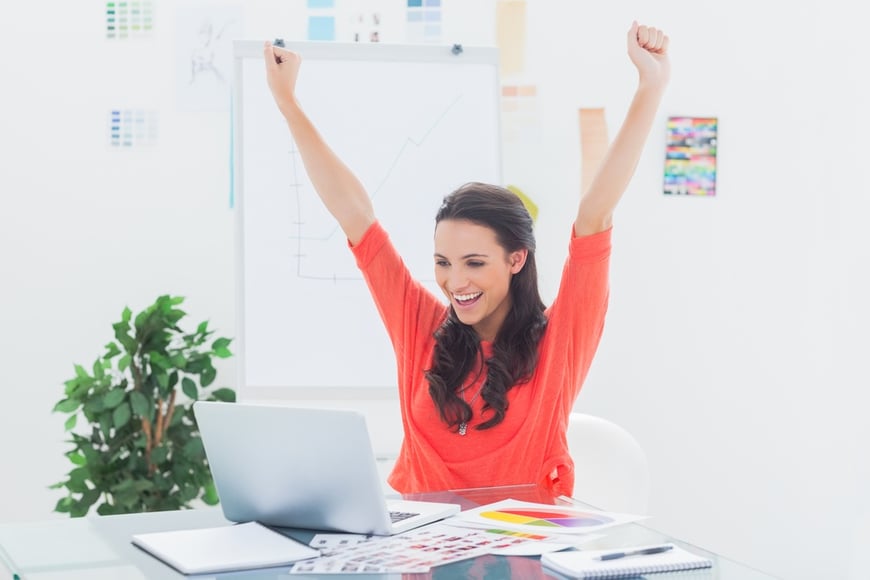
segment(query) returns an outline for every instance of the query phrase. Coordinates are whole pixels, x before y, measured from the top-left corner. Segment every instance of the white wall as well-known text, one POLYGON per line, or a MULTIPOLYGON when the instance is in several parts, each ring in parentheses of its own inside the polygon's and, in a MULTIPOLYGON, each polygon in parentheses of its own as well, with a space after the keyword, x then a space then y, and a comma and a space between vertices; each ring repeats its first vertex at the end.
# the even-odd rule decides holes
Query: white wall
MULTIPOLYGON (((870 512, 864 490, 869 487, 866 374, 870 248, 868 188, 861 169, 870 149, 865 45, 858 10, 844 0, 781 8, 756 2, 751 15, 739 4, 679 1, 586 4, 531 0, 528 10, 527 80, 537 83, 540 144, 505 146, 505 175, 548 201, 538 227, 543 292, 552 297, 579 185, 576 108, 605 105, 612 135, 628 102, 634 78, 624 50, 624 32, 633 17, 663 27, 672 35, 674 76, 655 132, 615 222, 611 307, 605 336, 577 408, 613 419, 632 431, 648 451, 653 472, 652 525, 787 579, 864 577, 870 512), (665 117, 670 114, 716 115, 720 120, 719 195, 714 199, 665 198, 660 192, 665 117)), ((228 114, 175 111, 173 4, 158 2, 158 38, 133 45, 109 44, 101 38, 103 2, 20 4, 0 20, 0 128, 4 205, 0 213, 0 390, 0 444, 5 468, 0 521, 48 519, 58 494, 45 488, 66 473, 61 416, 49 413, 75 363, 89 363, 99 355, 123 307, 142 308, 161 292, 185 295, 191 324, 207 317, 222 334, 234 334, 233 216, 228 203, 228 114), (107 151, 104 126, 108 107, 126 103, 160 110, 160 145, 148 153, 107 151)), ((493 43, 494 2, 445 2, 445 42, 493 43)), ((287 37, 266 1, 245 7, 248 38, 287 37)), ((235 366, 230 359, 218 380, 233 387, 235 366)))

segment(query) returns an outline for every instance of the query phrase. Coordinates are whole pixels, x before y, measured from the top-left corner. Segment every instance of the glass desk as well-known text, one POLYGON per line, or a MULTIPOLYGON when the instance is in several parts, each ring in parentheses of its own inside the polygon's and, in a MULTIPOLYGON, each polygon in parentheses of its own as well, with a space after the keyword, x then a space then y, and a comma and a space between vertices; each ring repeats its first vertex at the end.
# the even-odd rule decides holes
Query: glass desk
MULTIPOLYGON (((92 580, 152 580, 185 578, 185 576, 132 545, 129 540, 133 534, 157 531, 206 527, 229 524, 217 507, 178 511, 62 519, 31 523, 0 524, 0 572, 7 572, 5 577, 26 580, 85 579, 92 580)), ((687 580, 773 580, 772 576, 656 531, 642 523, 630 523, 605 530, 606 536, 583 544, 584 549, 614 548, 670 541, 713 559, 713 568, 700 571, 649 575, 657 580, 676 578, 687 580)), ((444 580, 559 579, 563 577, 542 567, 537 557, 497 556, 487 555, 434 568, 427 574, 353 574, 360 580, 444 580)), ((467 509, 509 498, 524 501, 597 509, 580 501, 567 498, 553 498, 536 486, 526 485, 406 495, 406 499, 455 502, 467 509)), ((228 579, 329 578, 335 580, 335 575, 287 575, 288 567, 253 570, 195 577, 228 579)), ((316 532, 302 530, 286 531, 306 544, 316 532)))

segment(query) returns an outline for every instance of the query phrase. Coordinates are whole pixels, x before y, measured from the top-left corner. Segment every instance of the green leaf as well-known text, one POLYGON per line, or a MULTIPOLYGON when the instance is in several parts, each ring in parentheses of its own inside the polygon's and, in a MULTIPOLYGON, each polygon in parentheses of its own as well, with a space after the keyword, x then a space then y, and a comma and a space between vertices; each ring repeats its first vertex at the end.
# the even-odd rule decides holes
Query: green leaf
POLYGON ((213 383, 216 377, 216 370, 210 366, 205 368, 200 375, 200 382, 203 387, 207 387, 213 383))
POLYGON ((209 321, 203 321, 198 325, 197 329, 197 333, 199 334, 203 334, 207 332, 208 322, 209 321))
POLYGON ((134 414, 140 417, 148 417, 149 413, 150 405, 147 398, 140 391, 132 391, 130 397, 130 401, 134 414))
POLYGON ((171 364, 170 360, 159 352, 154 351, 150 353, 150 361, 152 366, 165 370, 170 368, 171 364))
POLYGON ((100 498, 101 494, 100 490, 96 489, 90 489, 82 495, 81 502, 81 506, 84 510, 84 516, 92 505, 100 498))
POLYGON ((219 504, 219 497, 217 493, 217 489, 212 481, 204 486, 205 491, 202 497, 203 502, 208 505, 213 506, 219 504))
POLYGON ((224 347, 214 348, 214 353, 216 357, 223 358, 229 358, 232 356, 232 352, 228 348, 224 347))
POLYGON ((103 355, 103 359, 110 359, 117 355, 121 353, 121 352, 116 343, 111 342, 105 345, 106 351, 107 352, 103 355))
POLYGON ((166 445, 161 445, 156 448, 152 450, 152 463, 159 465, 165 463, 167 459, 169 454, 169 450, 166 445))
POLYGON ((65 387, 65 393, 69 398, 76 389, 79 384, 79 378, 75 378, 69 380, 64 383, 65 387))
POLYGON ((135 353, 137 349, 138 343, 135 338, 127 334, 125 329, 123 330, 116 330, 116 339, 123 345, 126 352, 130 354, 135 353))
POLYGON ((92 369, 93 367, 93 374, 94 378, 99 379, 103 378, 104 374, 104 368, 102 363, 100 359, 96 359, 94 363, 92 369))
POLYGON ((113 505, 107 503, 103 503, 98 507, 97 512, 100 515, 112 515, 118 513, 113 505))
POLYGON ((119 429, 125 426, 131 420, 131 413, 130 404, 124 403, 116 407, 112 415, 112 419, 115 429, 119 429))
POLYGON ((170 426, 175 426, 179 424, 183 421, 185 414, 186 413, 178 411, 184 407, 176 404, 176 411, 173 415, 170 426))
POLYGON ((131 360, 131 356, 128 354, 124 354, 118 361, 118 370, 122 372, 126 370, 130 367, 131 360))
POLYGON ((207 360, 201 354, 195 358, 189 357, 187 365, 185 370, 190 373, 195 374, 199 374, 205 369, 207 364, 207 360))
POLYGON ((96 414, 101 412, 105 409, 104 402, 104 397, 96 397, 92 398, 86 402, 83 408, 86 413, 96 414))
POLYGON ((78 415, 70 415, 66 421, 64 426, 64 430, 66 431, 70 431, 71 430, 75 427, 77 420, 78 415))
POLYGON ((67 496, 59 499, 55 507, 54 511, 61 513, 69 513, 71 509, 73 501, 71 497, 67 496))
POLYGON ((82 501, 78 501, 73 504, 70 511, 70 516, 75 518, 76 517, 82 517, 86 515, 88 510, 90 506, 84 505, 82 501))
POLYGON ((76 364, 74 367, 77 377, 82 378, 89 378, 89 376, 85 369, 80 365, 76 364))
POLYGON ((82 466, 86 464, 86 459, 82 454, 75 452, 68 452, 67 456, 73 464, 82 466))
POLYGON ((81 403, 80 401, 72 399, 64 399, 56 404, 52 411, 56 412, 69 413, 76 411, 79 407, 81 403))
POLYGON ((231 343, 231 339, 225 338, 219 338, 212 342, 212 349, 215 350, 222 349, 226 349, 229 345, 231 343))
POLYGON ((151 491, 155 489, 155 485, 151 480, 142 479, 134 482, 133 488, 139 492, 147 492, 151 491))
POLYGON ((191 460, 205 459, 205 451, 201 439, 197 437, 198 438, 192 438, 185 442, 183 446, 182 452, 184 456, 191 460))
POLYGON ((104 395, 102 399, 104 408, 109 409, 113 409, 119 405, 126 397, 126 391, 120 389, 116 389, 110 391, 104 395))
POLYGON ((120 493, 132 489, 134 484, 133 480, 129 479, 124 479, 116 484, 111 486, 110 491, 114 494, 120 493))
POLYGON ((193 400, 198 400, 198 392, 197 387, 194 381, 188 377, 184 377, 182 380, 182 390, 186 396, 193 400))
POLYGON ((90 472, 88 468, 83 465, 72 470, 69 474, 69 479, 67 483, 67 488, 74 493, 84 493, 89 489, 86 482, 90 477, 90 472))
POLYGON ((167 318, 174 326, 182 317, 186 316, 186 312, 179 309, 174 309, 166 313, 167 318))
POLYGON ((211 394, 211 399, 220 401, 229 402, 236 402, 236 394, 234 390, 229 388, 220 388, 215 390, 211 394))

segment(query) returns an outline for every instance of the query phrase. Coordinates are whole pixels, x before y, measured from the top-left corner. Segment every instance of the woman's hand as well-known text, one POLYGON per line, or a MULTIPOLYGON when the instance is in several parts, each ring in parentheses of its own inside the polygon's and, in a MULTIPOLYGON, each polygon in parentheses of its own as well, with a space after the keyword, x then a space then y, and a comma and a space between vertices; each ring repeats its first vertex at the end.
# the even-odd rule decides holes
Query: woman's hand
POLYGON ((638 71, 641 84, 651 84, 662 87, 668 83, 670 76, 670 64, 668 54, 669 37, 661 30, 653 27, 639 25, 635 20, 627 34, 628 55, 638 71))
POLYGON ((267 40, 264 45, 264 56, 268 85, 275 101, 281 111, 285 112, 286 108, 295 103, 295 97, 296 83, 301 62, 301 57, 297 53, 273 45, 267 40))

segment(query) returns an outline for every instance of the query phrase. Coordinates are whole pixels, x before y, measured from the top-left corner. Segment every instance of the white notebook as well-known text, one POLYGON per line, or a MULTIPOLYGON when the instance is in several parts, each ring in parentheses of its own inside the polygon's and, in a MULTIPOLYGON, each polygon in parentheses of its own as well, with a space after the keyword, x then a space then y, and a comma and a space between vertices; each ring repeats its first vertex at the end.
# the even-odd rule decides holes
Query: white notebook
POLYGON ((131 537, 133 543, 183 573, 188 574, 214 573, 257 568, 289 565, 297 561, 320 556, 320 552, 255 522, 207 528, 179 530, 138 534, 131 537))
MULTIPOLYGON (((644 574, 663 572, 671 572, 712 567, 712 563, 710 559, 692 553, 674 544, 671 549, 663 553, 633 556, 609 560, 601 560, 600 556, 619 551, 618 549, 570 551, 542 554, 541 561, 544 566, 571 578, 586 579, 601 579, 633 577, 644 574)), ((638 546, 631 549, 641 549, 645 546, 638 546)))

